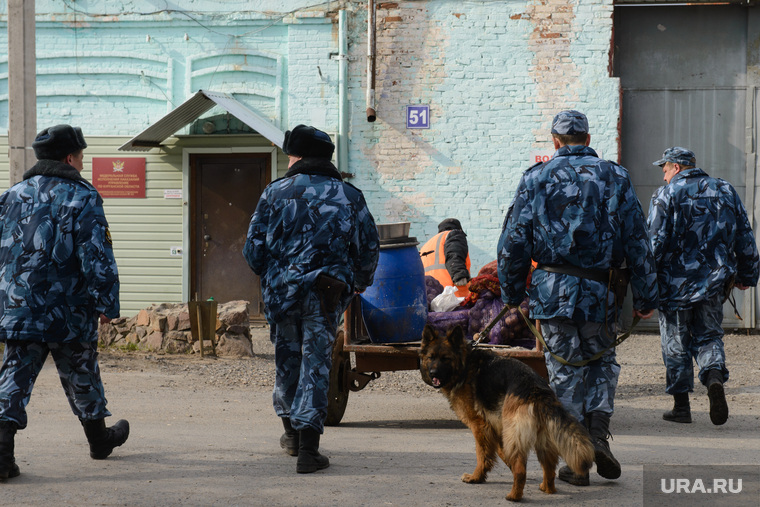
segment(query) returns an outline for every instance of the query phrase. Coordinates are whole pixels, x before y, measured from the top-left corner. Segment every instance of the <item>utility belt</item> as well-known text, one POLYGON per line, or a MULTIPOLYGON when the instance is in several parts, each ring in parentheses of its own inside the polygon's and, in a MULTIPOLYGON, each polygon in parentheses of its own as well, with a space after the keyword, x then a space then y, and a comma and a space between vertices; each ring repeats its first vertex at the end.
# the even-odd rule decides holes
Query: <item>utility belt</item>
POLYGON ((609 291, 613 292, 617 306, 621 307, 626 296, 631 274, 630 268, 611 268, 607 270, 591 268, 583 268, 569 264, 560 265, 558 264, 538 264, 537 268, 547 272, 563 274, 588 279, 602 283, 606 285, 609 291))
MULTIPOLYGON (((549 272, 569 275, 592 280, 605 284, 608 292, 612 291, 615 297, 615 322, 617 322, 617 315, 618 307, 621 307, 627 291, 627 287, 630 280, 630 268, 611 268, 607 270, 588 268, 582 268, 572 265, 538 264, 536 268, 549 272)), ((605 320, 604 331, 611 342, 610 346, 589 358, 575 362, 570 362, 551 351, 538 331, 530 320, 521 311, 520 313, 528 326, 547 352, 561 364, 576 367, 580 367, 597 360, 610 350, 616 347, 628 338, 640 319, 639 317, 634 317, 631 328, 621 335, 609 335, 610 326, 607 319, 609 313, 607 307, 609 299, 607 296, 605 304, 605 320)))

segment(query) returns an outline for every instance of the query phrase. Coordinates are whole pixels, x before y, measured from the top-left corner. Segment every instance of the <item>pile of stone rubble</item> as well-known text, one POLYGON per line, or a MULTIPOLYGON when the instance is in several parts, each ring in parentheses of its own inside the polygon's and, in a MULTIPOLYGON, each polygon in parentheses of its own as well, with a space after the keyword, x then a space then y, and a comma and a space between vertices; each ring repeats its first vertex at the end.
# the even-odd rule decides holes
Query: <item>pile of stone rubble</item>
MULTIPOLYGON (((133 348, 144 351, 185 354, 200 353, 200 344, 198 338, 192 334, 191 318, 197 318, 197 314, 191 316, 187 303, 179 304, 163 303, 151 305, 130 318, 119 318, 99 326, 99 343, 106 347, 133 348)), ((251 342, 248 301, 233 301, 218 305, 213 347, 207 336, 203 341, 205 354, 215 353, 220 356, 252 357, 253 353, 251 342)))

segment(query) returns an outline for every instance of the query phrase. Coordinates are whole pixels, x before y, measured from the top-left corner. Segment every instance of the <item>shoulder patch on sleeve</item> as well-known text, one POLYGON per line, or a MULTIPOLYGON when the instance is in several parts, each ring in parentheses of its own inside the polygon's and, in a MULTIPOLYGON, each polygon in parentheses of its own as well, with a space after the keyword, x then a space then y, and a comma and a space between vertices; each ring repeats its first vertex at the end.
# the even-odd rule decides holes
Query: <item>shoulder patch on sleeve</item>
POLYGON ((105 238, 106 242, 110 245, 112 245, 112 239, 110 231, 108 228, 106 228, 105 233, 105 238))

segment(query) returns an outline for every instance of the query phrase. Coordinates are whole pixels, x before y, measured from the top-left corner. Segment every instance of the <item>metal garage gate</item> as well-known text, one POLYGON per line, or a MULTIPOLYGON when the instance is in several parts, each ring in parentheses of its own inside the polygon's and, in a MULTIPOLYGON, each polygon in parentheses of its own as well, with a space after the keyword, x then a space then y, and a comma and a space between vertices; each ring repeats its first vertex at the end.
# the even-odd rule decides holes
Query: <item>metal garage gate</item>
MULTIPOLYGON (((760 29, 755 8, 736 5, 616 5, 614 20, 614 71, 622 83, 621 162, 629 171, 646 214, 654 190, 663 184, 661 168, 652 165, 668 146, 685 146, 695 151, 698 165, 711 175, 728 180, 737 189, 751 215, 755 215, 753 226, 757 235, 757 214, 754 210, 756 154, 757 78, 755 73, 758 48, 754 42, 760 29)), ((734 290, 743 321, 736 319, 733 310, 726 304, 724 328, 755 327, 755 298, 753 289, 745 292, 734 290)), ((657 320, 652 318, 645 326, 656 328, 657 320)))

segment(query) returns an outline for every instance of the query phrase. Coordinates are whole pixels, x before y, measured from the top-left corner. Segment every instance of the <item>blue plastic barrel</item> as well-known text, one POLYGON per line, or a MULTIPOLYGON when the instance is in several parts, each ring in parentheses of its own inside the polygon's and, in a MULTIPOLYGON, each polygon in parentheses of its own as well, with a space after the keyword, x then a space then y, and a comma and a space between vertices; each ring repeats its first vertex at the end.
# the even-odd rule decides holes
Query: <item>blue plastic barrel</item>
POLYGON ((373 283, 361 296, 363 319, 372 343, 410 342, 420 341, 423 329, 427 320, 427 302, 424 277, 424 269, 417 248, 418 243, 415 238, 405 238, 390 244, 381 241, 378 265, 373 283))

